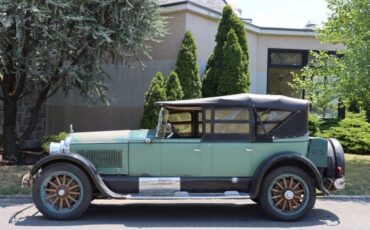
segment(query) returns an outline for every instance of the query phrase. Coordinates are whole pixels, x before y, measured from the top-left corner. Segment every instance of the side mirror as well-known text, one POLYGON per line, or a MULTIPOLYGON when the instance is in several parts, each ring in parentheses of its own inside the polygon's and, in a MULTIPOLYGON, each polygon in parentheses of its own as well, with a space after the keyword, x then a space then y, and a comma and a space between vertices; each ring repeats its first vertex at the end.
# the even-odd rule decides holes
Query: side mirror
POLYGON ((145 143, 151 143, 153 141, 149 138, 145 138, 145 143))

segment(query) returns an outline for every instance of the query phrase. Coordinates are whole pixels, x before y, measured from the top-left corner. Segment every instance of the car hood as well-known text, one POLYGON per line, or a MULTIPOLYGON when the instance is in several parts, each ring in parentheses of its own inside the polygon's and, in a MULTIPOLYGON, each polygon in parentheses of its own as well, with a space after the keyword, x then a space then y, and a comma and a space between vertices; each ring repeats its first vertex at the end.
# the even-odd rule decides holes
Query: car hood
POLYGON ((145 142, 146 138, 154 139, 155 135, 155 130, 140 129, 142 130, 126 130, 108 131, 86 132, 79 132, 71 134, 71 139, 70 144, 97 143, 117 143, 140 142, 145 142))

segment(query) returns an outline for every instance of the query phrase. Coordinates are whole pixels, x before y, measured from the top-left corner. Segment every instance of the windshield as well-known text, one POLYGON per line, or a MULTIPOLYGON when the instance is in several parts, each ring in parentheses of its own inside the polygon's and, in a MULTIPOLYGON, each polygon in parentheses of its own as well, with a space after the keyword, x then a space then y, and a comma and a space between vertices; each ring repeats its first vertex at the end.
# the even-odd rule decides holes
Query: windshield
POLYGON ((156 138, 163 139, 165 137, 166 125, 168 119, 169 111, 166 109, 162 107, 160 110, 158 118, 158 121, 156 131, 156 138))

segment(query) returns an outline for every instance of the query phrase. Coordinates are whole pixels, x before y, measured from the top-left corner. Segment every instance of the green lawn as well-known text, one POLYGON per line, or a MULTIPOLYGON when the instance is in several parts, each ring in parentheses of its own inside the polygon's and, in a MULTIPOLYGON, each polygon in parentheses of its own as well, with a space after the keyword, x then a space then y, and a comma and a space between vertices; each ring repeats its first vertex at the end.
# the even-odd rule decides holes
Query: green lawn
POLYGON ((370 195, 370 155, 363 155, 345 154, 346 167, 345 171, 346 187, 343 191, 335 192, 335 194, 346 195, 370 195))
MULTIPOLYGON (((333 193, 339 195, 370 195, 370 156, 361 155, 345 154, 346 166, 346 188, 342 191, 333 193)), ((0 166, 0 195, 15 195, 30 194, 30 188, 22 188, 20 187, 22 176, 28 172, 31 166, 0 166)))
POLYGON ((0 166, 0 195, 21 195, 30 194, 31 192, 30 188, 27 187, 23 188, 21 186, 22 176, 29 172, 31 166, 0 166))

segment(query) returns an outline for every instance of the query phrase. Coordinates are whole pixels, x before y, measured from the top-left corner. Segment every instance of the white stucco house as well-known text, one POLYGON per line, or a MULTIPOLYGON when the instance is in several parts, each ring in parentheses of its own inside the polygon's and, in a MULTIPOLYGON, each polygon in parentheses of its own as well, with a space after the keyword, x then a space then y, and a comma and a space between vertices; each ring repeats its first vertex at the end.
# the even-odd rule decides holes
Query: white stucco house
MULTIPOLYGON (((215 36, 223 7, 227 4, 227 0, 159 0, 161 7, 161 14, 168 17, 168 34, 161 43, 152 43, 152 60, 144 60, 146 68, 139 66, 132 68, 120 66, 106 66, 107 72, 112 76, 113 80, 110 84, 110 91, 114 99, 110 106, 89 104, 81 100, 78 93, 72 93, 66 97, 61 93, 48 100, 46 108, 45 130, 47 135, 68 129, 69 124, 73 124, 76 131, 127 129, 138 129, 140 123, 145 92, 156 72, 160 71, 166 74, 175 69, 175 64, 180 45, 186 31, 191 31, 195 39, 198 50, 198 61, 200 68, 200 74, 204 73, 206 63, 215 45, 215 36)), ((297 97, 302 97, 291 90, 287 84, 291 79, 291 72, 297 71, 306 65, 310 59, 309 50, 317 50, 336 51, 343 48, 342 46, 322 43, 315 37, 315 32, 311 26, 300 29, 262 27, 253 24, 251 19, 243 19, 248 41, 250 62, 249 69, 251 80, 250 92, 261 94, 280 94, 297 97)))

